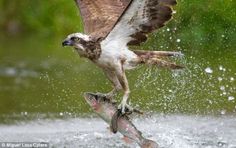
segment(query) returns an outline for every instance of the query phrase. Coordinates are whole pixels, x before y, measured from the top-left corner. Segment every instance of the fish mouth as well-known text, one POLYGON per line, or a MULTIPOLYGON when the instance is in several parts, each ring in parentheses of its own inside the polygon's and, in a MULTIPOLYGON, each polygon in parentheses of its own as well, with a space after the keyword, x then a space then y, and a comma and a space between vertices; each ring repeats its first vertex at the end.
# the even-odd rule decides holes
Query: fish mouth
POLYGON ((98 106, 97 95, 93 93, 89 92, 85 92, 87 93, 84 93, 84 97, 88 104, 94 109, 98 106))
POLYGON ((85 94, 84 92, 84 96, 87 100, 91 100, 96 98, 96 96, 95 98, 96 94, 90 92, 86 92, 85 94))

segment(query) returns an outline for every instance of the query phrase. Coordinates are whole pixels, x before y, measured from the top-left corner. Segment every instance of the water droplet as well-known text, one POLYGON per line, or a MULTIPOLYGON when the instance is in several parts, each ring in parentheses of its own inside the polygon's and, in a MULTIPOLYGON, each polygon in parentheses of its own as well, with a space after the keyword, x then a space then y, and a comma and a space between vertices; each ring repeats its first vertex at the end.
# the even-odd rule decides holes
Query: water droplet
POLYGON ((228 101, 231 101, 235 99, 234 96, 229 96, 228 99, 228 101))
POLYGON ((207 67, 205 70, 205 72, 210 74, 214 72, 213 71, 210 67, 207 67))
POLYGON ((167 29, 168 33, 170 30, 168 27, 167 29))
POLYGON ((176 42, 179 42, 177 43, 181 42, 181 39, 177 39, 176 42))
POLYGON ((220 141, 216 144, 220 147, 224 147, 226 144, 227 143, 223 142, 220 141))
POLYGON ((63 113, 61 112, 58 114, 61 116, 63 116, 63 113))
POLYGON ((220 65, 219 68, 219 70, 223 71, 221 70, 223 70, 223 66, 220 65))
POLYGON ((224 86, 220 86, 220 90, 223 90, 221 91, 225 90, 225 87, 224 86))
POLYGON ((218 81, 222 81, 223 79, 224 78, 218 77, 218 81))
POLYGON ((234 81, 234 78, 232 77, 231 76, 230 81, 234 81))
POLYGON ((210 100, 208 100, 209 104, 210 104, 214 103, 210 100))
POLYGON ((221 113, 223 116, 226 112, 226 110, 222 110, 221 113))
POLYGON ((7 68, 6 70, 6 74, 10 76, 15 76, 17 72, 15 68, 7 68))
POLYGON ((94 136, 98 139, 99 139, 103 137, 103 134, 102 133, 94 132, 94 136))

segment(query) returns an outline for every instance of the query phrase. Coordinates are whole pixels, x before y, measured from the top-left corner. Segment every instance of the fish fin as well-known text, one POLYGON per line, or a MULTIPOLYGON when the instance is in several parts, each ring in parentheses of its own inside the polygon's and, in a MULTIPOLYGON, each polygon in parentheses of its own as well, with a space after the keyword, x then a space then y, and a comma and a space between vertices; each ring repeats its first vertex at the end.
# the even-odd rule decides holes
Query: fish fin
POLYGON ((127 144, 132 144, 133 142, 133 140, 126 136, 125 136, 121 139, 127 144))
POLYGON ((113 133, 113 132, 111 128, 111 126, 108 126, 106 129, 111 133, 109 134, 113 133))
POLYGON ((140 146, 142 148, 158 148, 159 147, 157 143, 155 141, 147 139, 144 139, 140 146))
POLYGON ((118 127, 118 122, 117 124, 118 119, 121 115, 121 114, 120 110, 117 110, 112 117, 110 128, 113 133, 117 133, 118 127))

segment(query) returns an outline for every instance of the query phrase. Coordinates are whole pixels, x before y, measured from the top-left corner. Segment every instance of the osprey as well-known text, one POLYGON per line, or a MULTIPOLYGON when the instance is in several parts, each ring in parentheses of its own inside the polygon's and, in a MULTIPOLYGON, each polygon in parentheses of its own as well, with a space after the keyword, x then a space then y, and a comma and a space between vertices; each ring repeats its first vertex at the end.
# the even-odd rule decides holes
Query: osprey
POLYGON ((84 26, 84 33, 75 33, 68 35, 61 45, 66 46, 72 46, 78 52, 81 57, 85 57, 89 59, 99 67, 102 68, 107 77, 113 85, 113 89, 110 93, 105 94, 107 98, 112 98, 118 91, 122 90, 124 91, 123 98, 119 106, 119 108, 124 114, 126 106, 129 110, 133 110, 131 106, 126 103, 129 97, 130 91, 125 71, 126 70, 134 68, 141 64, 154 65, 161 67, 167 67, 173 69, 179 69, 183 67, 164 60, 161 57, 177 56, 182 54, 179 52, 157 51, 130 50, 129 45, 137 46, 146 41, 147 39, 147 34, 152 32, 157 29, 162 27, 172 18, 172 6, 176 5, 176 0, 75 0, 76 3, 80 10, 80 13, 82 17, 84 26))

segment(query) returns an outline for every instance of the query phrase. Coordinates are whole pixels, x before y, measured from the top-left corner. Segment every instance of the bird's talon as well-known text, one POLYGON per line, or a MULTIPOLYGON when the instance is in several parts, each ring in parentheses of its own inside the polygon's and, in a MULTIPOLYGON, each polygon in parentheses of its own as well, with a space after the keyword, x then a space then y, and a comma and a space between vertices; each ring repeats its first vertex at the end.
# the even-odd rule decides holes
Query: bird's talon
POLYGON ((121 114, 127 114, 125 113, 130 114, 133 112, 133 108, 129 105, 125 103, 121 103, 118 107, 118 108, 121 112, 121 114))

